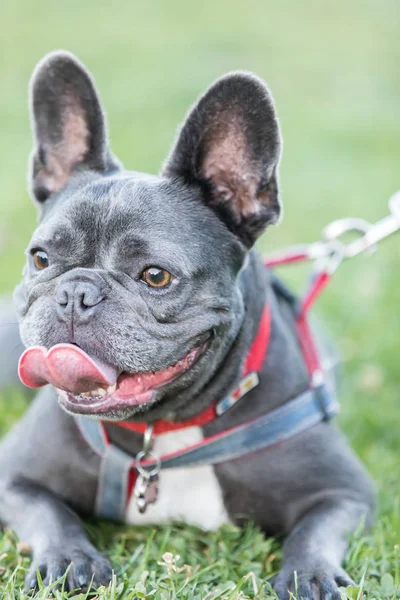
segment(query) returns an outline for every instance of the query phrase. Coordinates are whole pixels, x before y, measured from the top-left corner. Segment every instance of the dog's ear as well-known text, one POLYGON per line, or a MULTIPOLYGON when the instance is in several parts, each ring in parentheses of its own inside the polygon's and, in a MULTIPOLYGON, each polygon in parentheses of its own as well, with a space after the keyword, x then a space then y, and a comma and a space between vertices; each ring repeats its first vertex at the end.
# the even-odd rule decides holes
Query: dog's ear
POLYGON ((247 246, 251 246, 268 224, 278 222, 281 210, 278 194, 277 172, 281 146, 280 132, 272 98, 266 85, 252 74, 238 72, 229 74, 216 81, 191 110, 178 135, 177 140, 164 169, 164 175, 183 178, 187 183, 203 186, 205 202, 217 212, 227 225, 247 246))
POLYGON ((93 80, 83 65, 70 53, 59 51, 47 55, 37 66, 32 76, 30 98, 32 126, 35 145, 32 155, 31 176, 31 187, 34 198, 41 203, 64 187, 74 171, 81 168, 104 172, 118 165, 108 149, 105 119, 93 80))

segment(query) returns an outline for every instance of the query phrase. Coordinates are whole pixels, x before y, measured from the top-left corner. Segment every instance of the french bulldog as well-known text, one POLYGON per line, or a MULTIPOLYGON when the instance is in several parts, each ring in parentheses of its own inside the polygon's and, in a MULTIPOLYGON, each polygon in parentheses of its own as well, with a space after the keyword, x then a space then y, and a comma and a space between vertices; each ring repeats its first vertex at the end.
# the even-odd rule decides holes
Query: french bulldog
MULTIPOLYGON (((167 432, 156 437, 154 452, 173 452, 276 409, 309 388, 309 379, 295 328, 293 306, 272 286, 272 276, 253 245, 266 228, 282 215, 277 183, 282 140, 273 100, 265 83, 251 73, 233 72, 217 80, 190 110, 159 176, 125 170, 109 148, 104 113, 91 75, 72 54, 57 51, 45 57, 36 68, 31 81, 30 98, 34 143, 30 169, 31 192, 39 212, 39 224, 28 246, 23 278, 14 295, 21 339, 25 348, 42 348, 28 367, 28 376, 47 382, 22 418, 2 441, 0 455, 0 519, 32 547, 32 566, 25 583, 28 589, 37 587, 37 570, 45 584, 58 578, 70 567, 67 578, 68 589, 107 585, 112 575, 111 564, 89 543, 79 517, 94 514, 101 459, 80 435, 75 416, 103 420, 111 442, 134 457, 142 449, 143 435, 116 425, 124 420, 151 424, 162 418, 174 423, 190 419, 235 389, 266 304, 272 313, 270 341, 256 387, 224 414, 208 424, 167 432), (43 372, 55 347, 69 349, 59 365, 54 358, 51 376, 43 372), (93 373, 103 373, 100 384, 93 373)), ((375 492, 364 469, 332 422, 324 421, 273 447, 218 464, 161 471, 159 499, 142 515, 132 499, 126 511, 126 522, 137 524, 176 520, 214 529, 226 521, 240 523, 250 518, 268 535, 285 534, 283 564, 273 583, 278 598, 285 599, 296 589, 299 598, 340 599, 339 586, 353 583, 341 566, 349 535, 362 523, 371 523, 375 492)))

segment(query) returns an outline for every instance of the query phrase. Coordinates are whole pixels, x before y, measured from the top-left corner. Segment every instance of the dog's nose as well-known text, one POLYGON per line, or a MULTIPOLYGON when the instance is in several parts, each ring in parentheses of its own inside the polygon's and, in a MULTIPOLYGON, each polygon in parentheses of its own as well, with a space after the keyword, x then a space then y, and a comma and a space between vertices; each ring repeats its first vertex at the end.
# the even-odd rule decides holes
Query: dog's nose
POLYGON ((55 297, 58 316, 63 320, 72 319, 77 323, 81 323, 88 322, 96 313, 99 306, 105 298, 104 286, 99 285, 97 282, 88 280, 76 280, 71 280, 61 281, 57 289, 55 297))

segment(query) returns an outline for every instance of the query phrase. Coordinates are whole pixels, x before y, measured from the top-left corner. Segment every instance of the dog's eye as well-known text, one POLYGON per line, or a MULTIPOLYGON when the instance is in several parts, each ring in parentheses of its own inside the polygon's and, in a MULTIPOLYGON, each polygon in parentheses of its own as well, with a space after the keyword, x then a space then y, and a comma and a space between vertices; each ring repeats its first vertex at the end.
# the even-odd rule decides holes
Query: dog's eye
POLYGON ((37 249, 32 252, 33 260, 35 266, 37 270, 43 270, 49 266, 49 262, 47 253, 45 251, 38 249, 37 249))
POLYGON ((156 288, 162 288, 167 286, 173 280, 173 276, 167 270, 154 266, 148 268, 143 271, 141 276, 141 280, 151 287, 156 288))

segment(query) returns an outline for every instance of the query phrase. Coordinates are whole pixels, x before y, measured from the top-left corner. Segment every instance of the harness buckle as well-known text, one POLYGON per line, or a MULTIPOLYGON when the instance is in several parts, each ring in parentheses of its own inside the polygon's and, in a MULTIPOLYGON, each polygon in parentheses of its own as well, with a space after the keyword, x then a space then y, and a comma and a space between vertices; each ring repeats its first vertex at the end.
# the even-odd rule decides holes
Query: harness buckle
POLYGON ((312 388, 314 392, 319 408, 323 416, 322 420, 325 422, 329 421, 332 417, 332 415, 328 409, 329 405, 329 394, 327 390, 326 386, 322 381, 319 383, 314 383, 312 388))

